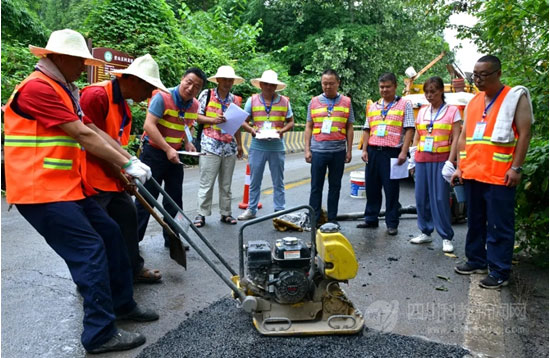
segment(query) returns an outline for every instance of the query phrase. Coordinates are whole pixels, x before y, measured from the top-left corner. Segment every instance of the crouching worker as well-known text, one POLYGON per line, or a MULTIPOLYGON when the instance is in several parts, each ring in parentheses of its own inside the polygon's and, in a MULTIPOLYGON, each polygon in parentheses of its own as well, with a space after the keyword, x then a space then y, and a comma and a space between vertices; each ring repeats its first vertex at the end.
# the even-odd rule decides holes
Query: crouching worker
MULTIPOLYGON (((148 99, 156 88, 168 92, 160 80, 158 66, 153 58, 148 54, 134 60, 132 64, 126 69, 113 71, 115 79, 94 84, 86 87, 82 90, 80 102, 84 115, 84 120, 93 122, 86 124, 99 134, 118 151, 128 159, 138 160, 123 149, 128 145, 132 120, 132 114, 125 99, 131 99, 135 102, 140 102, 148 99)), ((144 259, 140 256, 139 248, 138 225, 136 207, 130 195, 126 192, 117 172, 112 166, 91 154, 87 152, 87 182, 99 193, 93 197, 119 225, 124 238, 135 282, 146 283, 159 283, 162 277, 160 271, 144 267, 144 259)))
POLYGON ((45 238, 47 242, 65 261, 83 299, 84 318, 81 340, 84 347, 90 354, 130 349, 145 343, 145 337, 138 333, 132 333, 116 328, 115 319, 125 319, 144 322, 158 319, 157 312, 139 307, 133 299, 132 273, 120 228, 89 195, 95 194, 85 178, 86 161, 84 149, 94 155, 123 169, 129 175, 142 181, 146 180, 147 168, 137 161, 131 161, 116 150, 91 129, 83 124, 78 98, 78 89, 73 83, 85 69, 85 65, 98 65, 103 62, 92 58, 82 35, 72 30, 53 31, 45 48, 30 46, 30 51, 40 59, 34 72, 18 85, 5 107, 5 153, 7 201, 16 205, 22 216, 45 238))

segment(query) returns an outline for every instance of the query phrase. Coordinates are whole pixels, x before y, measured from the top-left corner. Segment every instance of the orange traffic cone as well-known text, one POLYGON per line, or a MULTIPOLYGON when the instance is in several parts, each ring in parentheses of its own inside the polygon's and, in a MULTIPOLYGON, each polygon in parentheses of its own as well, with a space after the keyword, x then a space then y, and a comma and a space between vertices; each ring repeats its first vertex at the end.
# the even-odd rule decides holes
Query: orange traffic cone
MULTIPOLYGON (((250 176, 250 167, 248 163, 247 164, 246 169, 245 182, 243 194, 243 201, 237 206, 241 209, 247 209, 249 204, 249 196, 250 176)), ((262 204, 260 203, 259 202, 257 208, 260 209, 262 208, 262 204)))

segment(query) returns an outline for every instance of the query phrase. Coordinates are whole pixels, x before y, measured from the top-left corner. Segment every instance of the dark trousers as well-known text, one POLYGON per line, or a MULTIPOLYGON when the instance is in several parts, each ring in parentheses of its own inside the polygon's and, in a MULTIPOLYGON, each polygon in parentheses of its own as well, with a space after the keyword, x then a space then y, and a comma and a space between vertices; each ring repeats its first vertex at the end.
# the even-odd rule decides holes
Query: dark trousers
POLYGON ((515 188, 509 188, 503 185, 494 185, 471 180, 464 180, 464 186, 467 204, 468 228, 466 239, 465 252, 469 265, 476 268, 483 268, 488 266, 491 274, 498 279, 508 280, 510 274, 515 234, 515 217, 514 213, 515 203, 515 188))
POLYGON ((91 198, 96 200, 101 207, 106 210, 109 216, 118 224, 124 238, 127 251, 134 277, 139 275, 144 265, 144 259, 140 256, 139 247, 137 212, 134 202, 129 194, 125 192, 100 192, 91 198))
POLYGON ((328 180, 329 188, 327 202, 327 215, 329 221, 336 220, 338 209, 339 198, 341 186, 341 180, 343 175, 345 162, 346 150, 336 152, 312 152, 311 169, 311 187, 309 204, 315 210, 316 222, 319 222, 321 212, 322 200, 322 196, 326 172, 328 168, 328 180))
MULTIPOLYGON (((168 160, 164 151, 151 147, 148 143, 144 143, 142 152, 139 159, 151 168, 153 178, 161 185, 164 183, 164 189, 179 207, 182 208, 182 189, 184 174, 183 169, 183 165, 173 163, 168 160)), ((139 241, 143 240, 148 223, 150 214, 145 207, 136 200, 136 205, 138 216, 138 231, 139 241)), ((159 197, 159 191, 152 182, 148 181, 144 186, 155 199, 159 197)), ((163 200, 163 206, 168 213, 174 218, 178 211, 173 206, 169 204, 165 197, 163 200)), ((168 234, 163 231, 164 238, 168 241, 168 234)))
POLYGON ((368 146, 368 162, 365 168, 365 185, 367 201, 364 216, 365 222, 378 223, 378 217, 382 203, 382 188, 383 188, 386 201, 385 223, 388 228, 397 228, 399 224, 399 216, 398 212, 399 206, 399 180, 390 179, 390 158, 397 158, 402 148, 382 147, 368 146))
POLYGON ((43 236, 56 253, 64 259, 83 299, 84 316, 81 340, 84 347, 88 350, 95 348, 109 340, 116 333, 115 314, 124 314, 130 312, 136 305, 133 296, 132 274, 123 238, 118 226, 93 199, 87 198, 79 201, 60 202, 40 204, 18 204, 17 208, 23 217, 43 236))

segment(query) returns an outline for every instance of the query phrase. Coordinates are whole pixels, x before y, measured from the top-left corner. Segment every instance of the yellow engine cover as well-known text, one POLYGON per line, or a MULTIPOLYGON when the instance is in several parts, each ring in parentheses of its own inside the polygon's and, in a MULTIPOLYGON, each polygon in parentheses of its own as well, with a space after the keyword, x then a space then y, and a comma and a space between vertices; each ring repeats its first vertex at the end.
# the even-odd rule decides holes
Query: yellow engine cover
POLYGON ((358 263, 352 246, 348 240, 340 232, 332 233, 323 233, 318 229, 316 236, 316 248, 318 253, 318 257, 324 262, 324 274, 328 277, 340 281, 352 279, 356 276, 358 268, 358 263))

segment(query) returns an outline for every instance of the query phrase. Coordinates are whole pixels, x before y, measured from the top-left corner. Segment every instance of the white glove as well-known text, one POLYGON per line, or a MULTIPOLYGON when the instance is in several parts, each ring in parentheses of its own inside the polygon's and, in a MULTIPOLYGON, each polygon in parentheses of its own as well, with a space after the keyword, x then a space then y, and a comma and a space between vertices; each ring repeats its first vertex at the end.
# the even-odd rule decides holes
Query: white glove
POLYGON ((415 161, 414 156, 411 156, 408 160, 408 170, 414 169, 415 167, 415 161))
POLYGON ((149 166, 140 161, 136 156, 133 156, 129 159, 133 162, 134 162, 147 172, 147 180, 149 180, 152 176, 152 172, 149 166))
POLYGON ((410 146, 409 149, 409 154, 411 158, 414 158, 415 154, 417 150, 417 146, 410 146))
POLYGON ((450 184, 451 182, 451 178, 455 171, 456 170, 452 162, 451 162, 447 160, 444 165, 441 173, 444 179, 450 184))
POLYGON ((147 173, 145 169, 143 168, 135 161, 130 160, 129 165, 125 168, 124 169, 125 172, 131 176, 137 179, 144 185, 147 180, 147 173))

